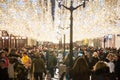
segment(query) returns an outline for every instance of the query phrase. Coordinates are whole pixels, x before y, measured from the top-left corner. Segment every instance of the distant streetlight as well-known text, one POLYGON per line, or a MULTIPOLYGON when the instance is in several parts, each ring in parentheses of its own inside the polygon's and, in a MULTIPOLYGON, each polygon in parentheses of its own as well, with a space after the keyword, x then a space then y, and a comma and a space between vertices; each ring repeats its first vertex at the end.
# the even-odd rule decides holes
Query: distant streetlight
POLYGON ((76 7, 73 7, 73 1, 71 0, 71 4, 70 7, 66 7, 66 6, 60 3, 63 1, 59 0, 58 0, 59 4, 59 7, 63 6, 65 8, 70 11, 70 49, 69 58, 70 60, 69 67, 72 67, 73 61, 73 11, 80 7, 81 6, 83 6, 84 9, 85 6, 85 0, 84 1, 84 2, 76 7))
POLYGON ((103 39, 104 47, 105 48, 106 36, 104 36, 104 41, 103 39))
POLYGON ((64 50, 63 57, 65 57, 65 53, 66 47, 65 49, 66 40, 66 36, 65 31, 71 27, 58 27, 63 30, 64 30, 63 35, 64 39, 63 37, 64 43, 64 50))

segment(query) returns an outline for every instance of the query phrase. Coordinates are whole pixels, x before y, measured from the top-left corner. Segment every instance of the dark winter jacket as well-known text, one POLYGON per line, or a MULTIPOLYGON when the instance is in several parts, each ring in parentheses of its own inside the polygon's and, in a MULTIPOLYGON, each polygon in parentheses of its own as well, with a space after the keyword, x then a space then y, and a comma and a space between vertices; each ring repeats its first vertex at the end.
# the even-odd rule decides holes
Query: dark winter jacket
POLYGON ((50 54, 48 60, 48 67, 50 68, 54 68, 56 66, 57 62, 57 58, 53 55, 50 54))
POLYGON ((41 58, 37 57, 32 61, 32 67, 31 68, 34 73, 37 73, 42 72, 46 73, 45 65, 43 60, 41 58), (33 71, 33 69, 34 69, 34 70, 33 71))
POLYGON ((106 67, 95 71, 93 71, 92 76, 92 80, 110 80, 110 78, 109 67, 106 67))
POLYGON ((115 62, 115 73, 116 77, 119 77, 120 75, 120 58, 119 60, 115 62))
POLYGON ((99 60, 99 58, 93 57, 92 58, 90 64, 90 69, 93 69, 93 67, 99 60))
POLYGON ((3 70, 0 66, 0 80, 9 80, 8 73, 8 68, 3 68, 3 70))

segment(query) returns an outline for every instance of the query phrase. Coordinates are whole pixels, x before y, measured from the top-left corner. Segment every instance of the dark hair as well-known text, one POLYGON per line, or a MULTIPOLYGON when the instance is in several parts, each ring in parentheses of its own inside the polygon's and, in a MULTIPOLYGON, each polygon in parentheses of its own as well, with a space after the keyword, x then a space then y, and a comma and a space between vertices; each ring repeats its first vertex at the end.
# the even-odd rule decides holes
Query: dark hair
POLYGON ((7 52, 9 51, 8 48, 4 48, 3 50, 7 52))
POLYGON ((27 55, 27 52, 24 52, 22 53, 27 55))
POLYGON ((1 58, 1 54, 5 52, 4 51, 0 51, 0 56, 1 58))
POLYGON ((90 71, 89 70, 88 64, 87 63, 85 59, 81 57, 79 57, 75 62, 73 66, 73 68, 72 68, 75 73, 82 73, 90 71))
POLYGON ((1 60, 0 58, 0 62, 6 63, 6 61, 3 57, 1 60))

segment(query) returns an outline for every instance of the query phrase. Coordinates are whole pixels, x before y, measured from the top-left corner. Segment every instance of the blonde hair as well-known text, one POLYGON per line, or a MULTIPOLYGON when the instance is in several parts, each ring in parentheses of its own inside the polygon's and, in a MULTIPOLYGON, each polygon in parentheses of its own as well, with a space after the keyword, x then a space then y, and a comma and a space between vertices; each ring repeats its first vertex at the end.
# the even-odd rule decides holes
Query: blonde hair
POLYGON ((95 65, 93 70, 95 71, 103 68, 108 67, 106 63, 103 61, 98 61, 95 65))
POLYGON ((106 58, 109 60, 113 60, 115 56, 115 54, 111 53, 109 53, 106 58))

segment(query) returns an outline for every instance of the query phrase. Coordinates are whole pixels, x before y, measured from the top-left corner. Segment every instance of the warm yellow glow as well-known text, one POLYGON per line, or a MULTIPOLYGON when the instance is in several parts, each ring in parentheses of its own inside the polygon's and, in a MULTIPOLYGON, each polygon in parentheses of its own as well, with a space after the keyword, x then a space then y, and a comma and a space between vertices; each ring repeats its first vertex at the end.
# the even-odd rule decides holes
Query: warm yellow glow
MULTIPOLYGON (((6 3, 5 2, 1 3, 0 4, 0 29, 5 30, 6 30, 11 34, 23 36, 27 37, 40 41, 47 41, 58 42, 59 37, 63 36, 63 34, 66 34, 66 42, 69 42, 69 28, 64 30, 57 28, 60 27, 64 27, 62 28, 69 27, 70 25, 70 14, 69 10, 64 9, 66 8, 61 7, 61 10, 58 6, 58 4, 56 1, 55 12, 55 18, 54 22, 52 19, 51 10, 51 5, 50 0, 46 0, 48 4, 46 5, 44 0, 41 0, 41 3, 37 2, 31 2, 28 0, 22 3, 13 0, 12 2, 6 3), (60 33, 60 34, 57 33, 58 29, 60 33), (1 6, 2 4, 2 8, 1 6), (3 7, 4 5, 4 9, 3 7)), ((115 34, 120 33, 120 7, 118 4, 117 7, 111 6, 109 7, 106 5, 101 6, 99 2, 98 1, 100 0, 97 0, 93 1, 89 1, 84 9, 81 7, 74 11, 73 18, 74 18, 73 23, 74 23, 73 26, 74 30, 73 31, 73 41, 80 40, 99 37, 109 34, 115 34)), ((73 6, 76 6, 82 3, 78 0, 72 0, 74 1, 73 6)), ((70 0, 67 2, 63 0, 63 4, 69 7, 70 5, 70 0)), ((38 1, 40 0, 35 0, 38 1)))

